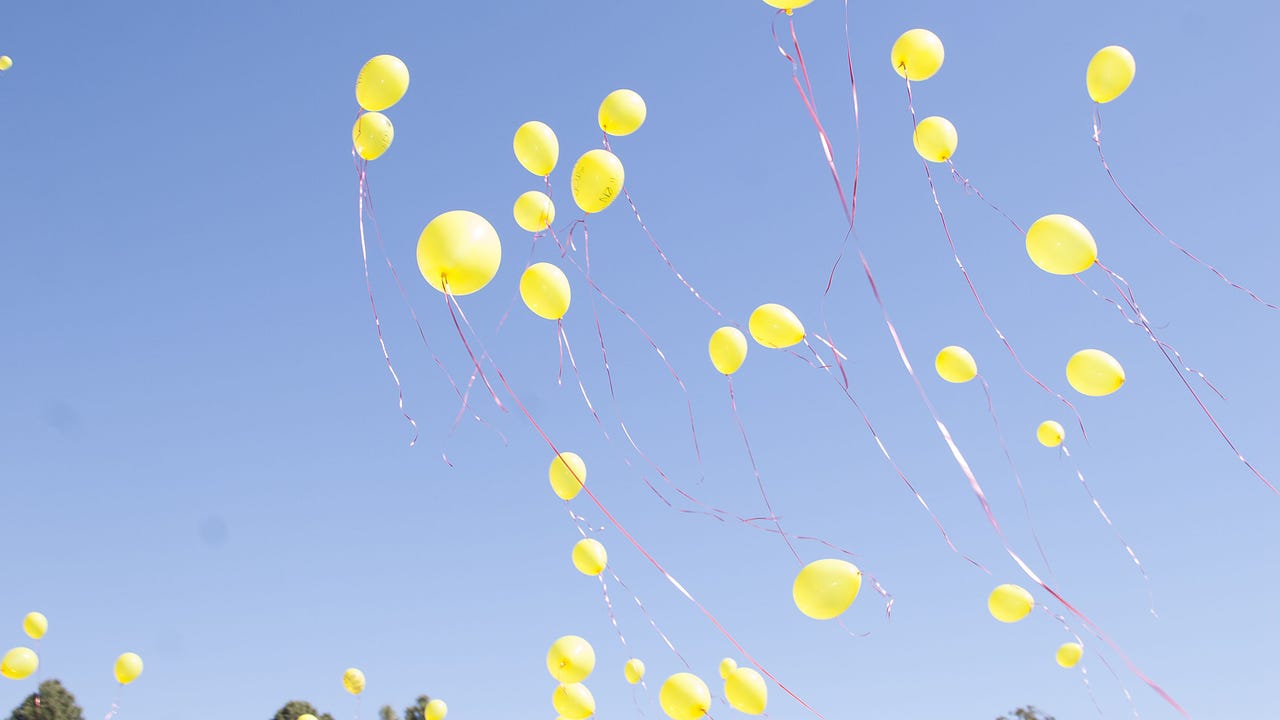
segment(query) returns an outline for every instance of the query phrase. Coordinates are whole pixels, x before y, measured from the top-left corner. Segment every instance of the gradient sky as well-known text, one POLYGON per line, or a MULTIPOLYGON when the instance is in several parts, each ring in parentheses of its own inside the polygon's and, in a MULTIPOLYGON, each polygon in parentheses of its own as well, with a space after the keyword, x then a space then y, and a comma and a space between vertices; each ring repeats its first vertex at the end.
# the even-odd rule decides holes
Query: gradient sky
MULTIPOLYGON (((649 617, 718 693, 717 661, 741 655, 611 526, 600 531, 614 569, 648 611, 609 579, 621 646, 597 583, 568 563, 577 530, 545 479, 551 453, 519 413, 502 413, 479 391, 472 403, 494 430, 468 419, 448 438, 458 402, 422 342, 375 243, 369 264, 386 340, 422 437, 414 448, 375 336, 359 253, 356 181, 349 150, 355 74, 370 55, 400 55, 413 75, 407 97, 390 111, 396 142, 369 170, 381 232, 435 353, 459 382, 470 369, 441 297, 415 271, 416 236, 435 214, 460 207, 484 214, 502 235, 505 259, 493 284, 461 302, 499 366, 556 443, 587 458, 590 485, 610 510, 767 668, 828 718, 948 717, 983 720, 1028 703, 1067 719, 1097 716, 1080 671, 1058 669, 1051 655, 1070 636, 1044 612, 1007 627, 987 615, 984 598, 996 583, 1028 582, 1004 553, 903 368, 863 275, 846 257, 824 309, 831 333, 847 355, 853 393, 960 549, 990 570, 989 576, 949 549, 827 373, 754 344, 734 389, 769 496, 786 529, 846 547, 897 599, 891 623, 869 586, 838 626, 801 617, 788 592, 798 566, 779 537, 663 505, 640 476, 678 498, 625 443, 614 410, 672 482, 707 503, 748 517, 765 514, 721 378, 705 359, 706 338, 724 321, 694 300, 662 263, 624 203, 590 218, 594 277, 657 341, 688 388, 702 461, 695 454, 684 394, 639 332, 597 299, 617 399, 610 399, 585 280, 568 267, 575 297, 565 328, 610 442, 589 415, 568 369, 558 386, 555 328, 517 305, 498 334, 531 246, 509 214, 515 196, 542 184, 515 163, 510 140, 519 123, 539 118, 559 133, 558 228, 577 217, 567 187, 573 159, 600 143, 595 109, 611 89, 637 89, 650 111, 639 133, 613 141, 640 212, 675 265, 727 317, 741 323, 760 302, 783 302, 820 333, 823 289, 846 228, 814 130, 768 31, 774 12, 759 1, 688 3, 242 3, 10 4, 0 28, 0 50, 16 63, 0 77, 2 313, 0 507, 4 507, 0 645, 25 644, 19 621, 31 609, 49 615, 40 675, 64 680, 91 717, 104 715, 117 695, 110 664, 127 649, 144 657, 146 673, 124 692, 120 718, 264 718, 294 697, 346 719, 427 693, 447 700, 451 719, 554 717, 544 651, 562 633, 587 636, 600 658, 591 686, 602 717, 658 716, 657 685, 685 667, 650 626, 649 617), (356 665, 369 677, 361 709, 339 684, 343 668, 356 665), (631 691, 620 668, 632 653, 649 664, 648 690, 631 691)), ((919 378, 974 468, 1015 548, 1198 719, 1277 715, 1276 543, 1280 501, 1233 456, 1147 336, 1074 281, 1036 270, 1009 224, 933 167, 948 225, 988 307, 1028 368, 1078 405, 1090 435, 1019 370, 980 315, 953 261, 914 151, 904 86, 887 61, 892 40, 912 26, 933 29, 947 46, 942 72, 913 88, 918 114, 948 116, 960 131, 956 167, 1022 225, 1052 211, 1074 215, 1094 232, 1103 261, 1128 279, 1157 331, 1227 396, 1192 383, 1249 460, 1280 481, 1275 415, 1278 312, 1252 302, 1173 250, 1126 206, 1097 161, 1083 71, 1097 48, 1122 43, 1137 57, 1137 82, 1104 112, 1107 158, 1135 200, 1169 235, 1269 299, 1280 298, 1267 162, 1278 106, 1266 53, 1279 13, 1255 2, 1172 5, 925 2, 854 4, 850 25, 861 121, 858 235, 919 378), (931 372, 934 352, 961 343, 977 356, 1032 508, 1029 525, 979 385, 946 385, 931 372), (1064 422, 1074 460, 1148 571, 1158 619, 1149 613, 1147 586, 1058 453, 1034 443, 1034 425, 1049 417, 1064 422), (1067 356, 1089 346, 1119 357, 1130 378, 1120 393, 1096 400, 1071 392, 1062 373, 1067 356), (1032 526, 1052 563, 1044 570, 1032 526)), ((847 188, 856 146, 840 2, 821 0, 794 15, 819 106, 847 188)), ((1127 687, 1144 719, 1177 714, 1087 633, 1089 688, 1106 717, 1128 717, 1127 687)), ((14 707, 36 683, 0 683, 0 709, 14 707)), ((772 688, 772 717, 804 718, 804 709, 772 688)), ((570 506, 596 529, 607 521, 583 495, 570 506)), ((806 562, 833 551, 801 542, 806 562)), ((536 259, 557 260, 551 242, 539 242, 536 259)))

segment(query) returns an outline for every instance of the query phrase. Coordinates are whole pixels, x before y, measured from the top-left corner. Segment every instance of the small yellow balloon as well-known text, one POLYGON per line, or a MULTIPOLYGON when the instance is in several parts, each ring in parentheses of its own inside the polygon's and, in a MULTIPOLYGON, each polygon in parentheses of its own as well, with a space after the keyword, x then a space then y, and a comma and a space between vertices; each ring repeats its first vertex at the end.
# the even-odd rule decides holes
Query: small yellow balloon
POLYGON ((767 702, 767 686, 764 679, 759 672, 751 668, 739 667, 732 671, 725 680, 725 695, 731 707, 746 714, 753 715, 762 714, 765 710, 767 702))
POLYGON ((968 382, 975 378, 978 371, 976 362, 970 353, 964 348, 957 346, 949 346, 942 349, 938 354, 935 361, 936 370, 940 377, 951 383, 963 383, 968 382))
POLYGON ((1099 50, 1092 58, 1087 68, 1086 79, 1087 88, 1091 98, 1098 103, 1107 103, 1117 98, 1127 90, 1134 78, 1136 71, 1136 63, 1131 53, 1123 47, 1112 45, 1099 50))
POLYGON ((1092 266, 1097 260, 1097 247, 1094 238, 1085 226, 1073 218, 1062 214, 1052 214, 1040 218, 1031 225, 1026 234, 1026 248, 1029 256, 1036 265, 1047 272, 1060 275, 1072 275, 1082 272, 1092 266))
POLYGON ((769 303, 756 307, 749 319, 749 332, 758 343, 766 347, 778 349, 790 347, 805 339, 805 330, 799 319, 787 308, 779 304, 769 303))
POLYGON ((305 713, 299 716, 298 716, 296 720, 317 720, 316 716, 309 713, 305 713))
POLYGON ((1107 353, 1096 349, 1086 349, 1075 353, 1069 360, 1066 367, 1067 378, 1072 387, 1082 394, 1095 397, 1105 396, 1115 392, 1124 384, 1126 378, 1124 369, 1116 359, 1107 353))
POLYGON ((31 612, 24 617, 23 626, 24 632, 33 639, 38 640, 42 638, 46 633, 48 628, 48 622, 46 616, 38 612, 31 612))
POLYGON ((663 684, 660 691, 660 704, 664 712, 673 720, 700 720, 709 710, 711 699, 709 688, 700 678, 690 673, 678 673, 669 677, 663 684))
POLYGON ((1056 447, 1062 444, 1065 437, 1065 430, 1061 424, 1055 421, 1048 420, 1041 423, 1038 427, 1036 433, 1037 440, 1046 447, 1056 447))
POLYGON ((607 552, 604 546, 597 540, 590 538, 584 538, 575 544, 572 554, 572 561, 576 569, 584 575, 597 576, 601 574, 607 565, 607 552))
POLYGON ((517 129, 513 141, 513 147, 517 160, 523 167, 534 175, 545 176, 550 174, 558 162, 559 146, 557 136, 549 126, 539 121, 530 121, 523 124, 517 129))
POLYGON ((621 161, 611 152, 601 149, 596 149, 587 152, 579 158, 574 167, 571 179, 571 192, 576 203, 585 213, 594 213, 602 211, 612 203, 620 193, 624 183, 624 171, 621 161))
POLYGON ((353 145, 358 155, 365 160, 374 160, 386 152, 392 144, 394 136, 394 129, 390 120, 380 112, 366 112, 359 116, 353 127, 352 133, 353 145))
POLYGON ((115 662, 114 669, 114 673, 118 682, 123 685, 127 685, 135 681, 143 672, 143 662, 139 655, 131 652, 127 652, 120 655, 115 662))
POLYGON ((11 68, 13 64, 12 60, 9 56, 5 55, 0 57, 0 71, 5 71, 11 68))
POLYGON ((811 618, 822 620, 835 618, 845 612, 858 596, 862 581, 862 575, 859 569, 847 561, 836 559, 822 559, 806 565, 798 574, 793 585, 793 600, 800 611, 811 618))
POLYGON ((913 144, 918 154, 927 161, 938 163, 945 162, 954 154, 958 144, 958 134, 953 124, 945 118, 938 116, 932 116, 919 121, 913 136, 913 144))
POLYGON ((1079 663, 1082 658, 1084 649, 1082 645, 1078 643, 1065 643, 1060 645, 1055 654, 1055 660, 1062 668, 1072 668, 1079 663))
POLYGON ((543 262, 531 265, 522 275, 519 287, 521 297, 528 308, 535 314, 545 319, 558 320, 564 316, 570 306, 571 292, 569 283, 563 272, 555 265, 543 262))
POLYGON ((717 371, 726 375, 731 375, 737 371, 744 362, 749 348, 744 334, 736 328, 731 326, 726 326, 720 328, 713 333, 709 342, 709 354, 712 362, 717 371))
POLYGON ((911 81, 921 81, 932 77, 942 66, 944 58, 944 46, 936 34, 924 29, 912 29, 901 35, 895 42, 891 50, 891 61, 897 73, 911 81))
POLYGON ((38 658, 34 651, 25 647, 15 647, 6 652, 0 662, 0 674, 9 679, 20 680, 28 677, 38 670, 38 658))
POLYGON ((992 616, 1001 622, 1012 623, 1020 621, 1030 613, 1034 606, 1034 601, 1031 595, 1026 589, 1014 584, 1004 584, 995 588, 990 595, 988 601, 988 607, 992 616))
POLYGON ((620 89, 612 92, 602 101, 598 113, 598 121, 602 130, 609 135, 620 136, 628 135, 638 130, 646 119, 647 109, 643 98, 637 93, 628 89, 620 89))
POLYGON ((588 688, 580 683, 571 683, 567 684, 560 684, 553 693, 552 703, 557 713, 567 720, 583 720, 594 714, 596 708, 594 699, 588 688))
POLYGON ((406 93, 409 83, 409 72, 404 63, 397 57, 385 54, 374 57, 365 63, 358 75, 356 86, 356 98, 361 107, 368 111, 379 111, 387 109, 397 103, 406 93))
POLYGON ((342 679, 342 683, 345 690, 354 695, 359 695, 365 689, 366 683, 365 677, 362 671, 356 668, 349 668, 344 671, 342 679))
POLYGON ((763 0, 768 6, 785 10, 789 16, 794 9, 806 6, 814 0, 763 0))
POLYGON ((727 657, 722 659, 718 668, 721 678, 727 680, 731 673, 738 668, 736 661, 727 657))
POLYGON ((586 640, 578 636, 569 635, 558 638, 549 649, 547 657, 547 667, 552 677, 560 683, 579 683, 586 679, 594 669, 596 660, 593 648, 586 640))
POLYGON ((640 660, 636 658, 630 658, 624 666, 624 676, 629 684, 638 684, 643 680, 645 673, 645 664, 640 660))
POLYGON ((580 492, 587 479, 587 471, 585 463, 578 454, 570 452, 561 452, 552 460, 549 470, 550 483, 557 496, 566 501, 571 500, 580 492))
POLYGON ((432 699, 427 704, 424 710, 424 716, 425 720, 444 720, 447 714, 447 705, 443 700, 437 699, 432 699))
POLYGON ((530 232, 540 232, 547 229, 554 222, 555 212, 554 204, 550 197, 540 191, 533 190, 524 193, 518 197, 513 207, 513 216, 519 226, 523 229, 530 232))
POLYGON ((420 236, 416 252, 419 269, 426 280, 437 290, 444 292, 446 282, 450 293, 460 296, 474 293, 488 284, 497 273, 501 259, 501 245, 497 232, 489 222, 479 215, 466 210, 452 210, 437 216, 425 227, 420 236))

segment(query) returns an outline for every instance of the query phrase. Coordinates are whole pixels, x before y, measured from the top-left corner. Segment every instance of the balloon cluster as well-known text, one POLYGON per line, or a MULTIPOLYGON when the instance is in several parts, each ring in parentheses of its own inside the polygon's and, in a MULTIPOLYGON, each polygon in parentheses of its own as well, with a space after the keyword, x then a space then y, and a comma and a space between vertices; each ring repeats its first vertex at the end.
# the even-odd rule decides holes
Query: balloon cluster
MULTIPOLYGON (((30 677, 39 669, 39 659, 37 653, 29 647, 19 646, 8 650, 0 661, 0 675, 11 680, 20 680, 30 677)), ((121 685, 128 685, 137 679, 143 672, 143 664, 141 659, 136 653, 126 652, 117 657, 114 666, 114 676, 121 685)), ((48 621, 46 616, 39 612, 30 612, 23 618, 22 627, 25 634, 38 643, 48 632, 48 621)))
POLYGON ((385 153, 392 143, 394 136, 394 129, 390 119, 381 112, 396 104, 406 93, 409 83, 409 73, 405 64, 396 56, 384 54, 373 57, 364 65, 357 76, 356 99, 362 110, 353 127, 352 138, 355 151, 363 160, 373 160, 385 153))

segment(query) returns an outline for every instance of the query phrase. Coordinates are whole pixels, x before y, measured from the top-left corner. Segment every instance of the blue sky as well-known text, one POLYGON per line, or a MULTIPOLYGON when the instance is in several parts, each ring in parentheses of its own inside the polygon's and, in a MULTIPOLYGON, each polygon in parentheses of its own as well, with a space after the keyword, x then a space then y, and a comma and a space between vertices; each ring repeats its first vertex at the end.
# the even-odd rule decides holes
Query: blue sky
MULTIPOLYGON (((471 421, 446 440, 458 403, 424 347, 377 250, 370 263, 385 335, 422 438, 413 448, 375 337, 360 262, 350 138, 355 73, 370 55, 396 53, 413 74, 408 96, 389 111, 397 139, 369 169, 382 233, 436 353, 458 379, 469 367, 440 295, 419 278, 413 257, 418 232, 438 212, 467 208, 488 217, 503 238, 504 264, 490 287, 461 301, 499 365, 556 443, 587 458, 590 486, 635 536, 775 674, 826 716, 988 718, 1030 702, 1065 718, 1096 714, 1079 672, 1054 666, 1052 651, 1069 636, 1043 613, 1006 627, 987 616, 984 597, 996 583, 1026 581, 1004 554, 902 367, 865 280, 844 264, 825 307, 859 402, 961 549, 991 570, 989 577, 949 550, 826 373, 754 345, 734 387, 756 459, 785 528, 845 546, 898 598, 891 623, 869 587, 844 618, 849 631, 802 617, 789 600, 796 564, 778 537, 666 507, 645 487, 615 423, 584 278, 569 269, 575 300, 565 324, 587 387, 614 440, 606 442, 570 378, 558 386, 555 328, 517 306, 499 335, 492 331, 510 302, 531 241, 509 215, 515 196, 541 185, 514 162, 510 137, 521 122, 539 118, 559 133, 558 227, 574 219, 567 186, 573 159, 600 143, 595 108, 609 90, 630 86, 649 103, 645 127, 613 143, 640 211, 678 269, 738 323, 763 301, 787 303, 813 329, 845 225, 811 124, 768 31, 773 12, 761 2, 384 5, 374 13, 351 4, 291 3, 191 6, 156 3, 57 10, 31 3, 7 11, 0 46, 16 63, 0 77, 2 291, 4 590, 0 595, 0 644, 22 645, 21 616, 38 608, 50 617, 40 673, 64 679, 90 715, 106 712, 116 694, 110 664, 121 651, 139 652, 147 672, 124 693, 121 718, 266 717, 290 698, 306 698, 340 718, 358 712, 339 679, 354 664, 369 676, 361 716, 425 692, 449 701, 451 718, 553 716, 544 651, 562 633, 587 636, 600 658, 590 685, 602 716, 656 715, 659 679, 684 669, 622 589, 609 582, 624 651, 595 582, 568 563, 577 530, 545 482, 550 453, 520 415, 500 413, 477 392, 475 407, 510 441, 471 421), (649 689, 633 695, 620 670, 630 653, 649 664, 649 689)), ((1208 404, 1244 453, 1273 480, 1280 478, 1274 431, 1276 312, 1257 305, 1175 253, 1124 204, 1097 163, 1083 70, 1096 49, 1118 42, 1137 57, 1136 84, 1103 112, 1108 159, 1138 204, 1173 237, 1271 300, 1280 297, 1265 161, 1278 107, 1264 60, 1276 11, 1241 2, 1175 8, 1146 2, 1109 9, 931 2, 853 7, 850 29, 862 120, 858 232, 906 350, 1021 554, 1043 569, 979 386, 948 386, 930 372, 934 352, 948 343, 968 346, 986 375, 1058 586, 1198 719, 1276 713, 1276 518, 1280 502, 1236 461, 1149 340, 1072 280, 1037 271, 1005 222, 934 169, 941 200, 962 255, 990 310, 1029 368, 1078 404, 1090 433, 1067 441, 1096 494, 1149 571, 1159 620, 1150 616, 1143 582, 1059 455, 1034 443, 1034 426, 1063 408, 1021 374, 977 311, 948 251, 911 138, 904 87, 887 62, 892 40, 909 27, 932 28, 947 46, 942 72, 914 87, 917 112, 948 116, 960 131, 956 166, 1023 225, 1051 211, 1077 216, 1097 237, 1102 260, 1128 278, 1156 328, 1228 396, 1208 404), (1064 360, 1081 347, 1104 347, 1123 362, 1130 380, 1116 396, 1092 400, 1069 391, 1064 360)), ((706 339, 720 323, 667 272, 627 207, 619 203, 590 220, 595 280, 652 333, 690 390, 703 463, 697 464, 682 393, 640 334, 600 303, 620 416, 673 481, 708 503, 747 515, 764 514, 723 384, 705 358, 706 339)), ((611 528, 604 529, 612 565, 687 660, 709 682, 733 647, 611 528)), ((820 0, 794 16, 821 111, 848 185, 855 146, 840 2, 820 0)), ((1120 682, 1087 654, 1091 690, 1108 718, 1130 714, 1122 684, 1148 719, 1177 715, 1108 653, 1120 682)), ((0 708, 15 706, 35 682, 4 682, 0 708)), ((773 717, 804 715, 773 688, 773 717)), ((596 528, 606 523, 584 497, 571 505, 596 528)), ((830 553, 803 543, 806 561, 830 553)))

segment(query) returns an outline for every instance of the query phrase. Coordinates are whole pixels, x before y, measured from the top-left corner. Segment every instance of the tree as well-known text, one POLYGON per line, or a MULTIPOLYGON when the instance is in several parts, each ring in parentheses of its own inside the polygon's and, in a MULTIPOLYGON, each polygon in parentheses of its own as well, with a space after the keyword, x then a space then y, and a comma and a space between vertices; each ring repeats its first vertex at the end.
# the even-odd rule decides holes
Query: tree
POLYGON ((1012 718, 1003 715, 995 720, 1056 720, 1053 716, 1046 714, 1033 706, 1027 706, 1012 711, 1012 718))
POLYGON ((300 716, 308 713, 313 715, 319 720, 334 720, 332 716, 326 713, 322 715, 311 703, 303 701, 293 700, 288 702, 278 711, 274 715, 273 720, 297 720, 300 716))
POLYGON ((74 696, 56 679, 49 679, 39 685, 38 692, 28 696, 9 716, 9 720, 84 720, 82 709, 76 704, 74 696))
POLYGON ((405 709, 404 714, 404 720, 425 720, 425 709, 431 698, 426 695, 419 695, 415 705, 405 709))
POLYGON ((400 720, 400 718, 392 707, 388 705, 383 705, 379 711, 379 716, 380 720, 400 720))

